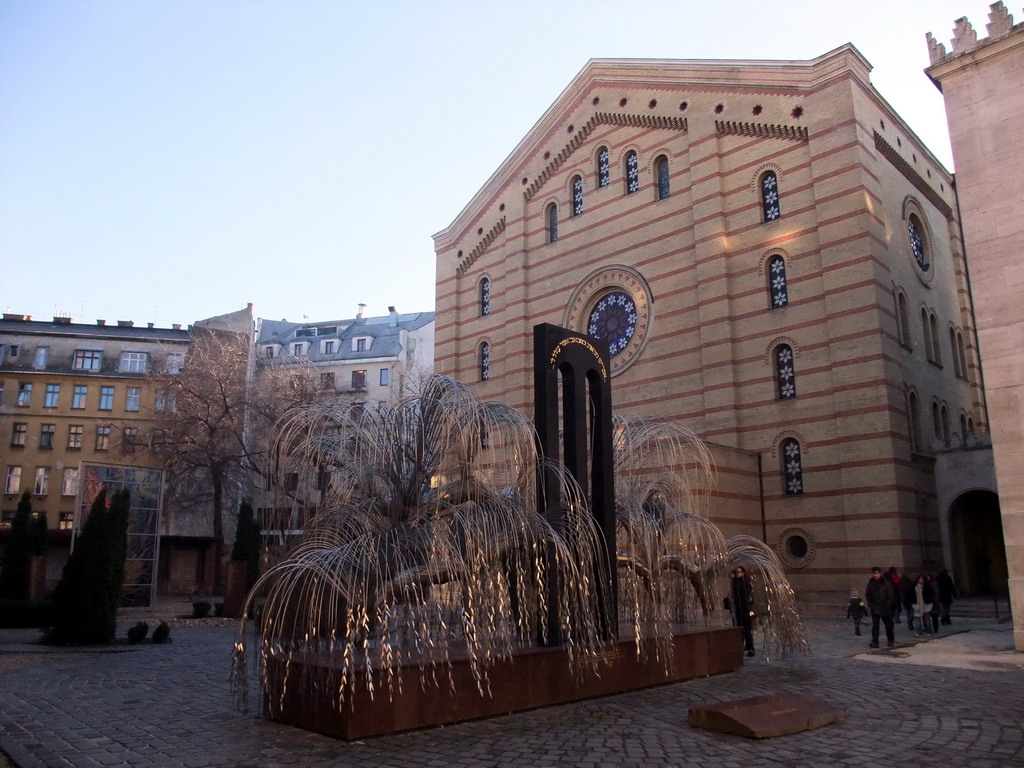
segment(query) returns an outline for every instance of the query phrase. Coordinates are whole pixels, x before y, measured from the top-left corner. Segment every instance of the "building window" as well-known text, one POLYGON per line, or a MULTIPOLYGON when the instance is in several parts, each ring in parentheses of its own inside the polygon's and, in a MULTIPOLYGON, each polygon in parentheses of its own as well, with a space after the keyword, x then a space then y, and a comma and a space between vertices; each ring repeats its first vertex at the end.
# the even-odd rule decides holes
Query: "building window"
POLYGON ((41 370, 46 368, 48 352, 48 347, 37 347, 33 364, 33 368, 41 370))
POLYGON ((625 193, 630 194, 639 190, 639 183, 638 157, 636 152, 631 150, 626 154, 625 161, 625 193))
POLYGON ((578 175, 572 179, 572 215, 577 216, 583 213, 583 199, 584 187, 582 177, 578 175))
POLYGON ((775 255, 768 261, 768 288, 770 300, 770 309, 779 308, 788 305, 788 288, 785 261, 781 255, 775 255))
MULTIPOLYGON (((3 404, 4 384, 1 380, 0 383, 0 405, 3 404)), ((0 345, 0 360, 2 360, 2 345, 0 345)))
POLYGON ((264 357, 267 359, 274 359, 275 355, 274 347, 272 345, 264 346, 264 357))
POLYGON ((102 386, 100 389, 100 393, 99 410, 112 410, 114 403, 114 387, 110 386, 102 386))
POLYGON ((657 182, 657 196, 659 200, 668 198, 670 194, 670 187, 669 162, 667 157, 663 155, 658 158, 655 162, 655 167, 657 182))
POLYGON ((379 382, 380 386, 389 386, 389 376, 390 372, 388 368, 381 368, 379 372, 379 382))
POLYGON ((78 468, 64 468, 61 496, 75 496, 77 491, 79 472, 78 468))
POLYGON ((897 291, 897 312, 899 343, 907 349, 912 349, 912 341, 910 333, 910 328, 909 315, 906 297, 902 291, 897 291))
POLYGON ((488 342, 483 342, 479 349, 479 373, 481 382, 489 380, 490 370, 490 351, 488 342))
POLYGON ((16 359, 19 357, 20 349, 20 345, 16 344, 10 344, 8 355, 9 359, 16 359))
POLYGON ((779 192, 777 177, 773 171, 768 171, 761 178, 760 187, 764 223, 779 219, 781 215, 779 192))
POLYGON ((924 229, 916 215, 912 213, 907 220, 908 237, 912 254, 915 260, 922 272, 927 272, 930 268, 930 261, 928 253, 928 245, 924 233, 924 229))
POLYGON ((54 424, 42 424, 40 431, 40 440, 39 447, 42 449, 52 449, 54 444, 54 440, 56 425, 54 424))
POLYGON ((74 512, 59 512, 59 521, 58 526, 59 530, 71 530, 73 527, 74 512))
POLYGON ((969 374, 966 357, 965 347, 962 334, 958 331, 956 334, 956 346, 957 348, 954 355, 958 357, 960 365, 961 375, 965 380, 969 380, 969 374))
POLYGON ((779 400, 791 399, 796 396, 795 381, 795 366, 793 350, 789 345, 782 344, 775 348, 775 374, 777 389, 777 396, 779 400))
POLYGON ((36 470, 33 491, 33 495, 46 495, 48 492, 48 486, 50 471, 49 467, 38 467, 36 470))
POLYGON ((83 409, 86 407, 87 397, 87 385, 75 385, 73 390, 72 409, 83 409))
POLYGON ((556 203, 552 203, 547 206, 546 213, 547 235, 547 240, 550 244, 556 242, 558 238, 558 211, 556 203))
POLYGON ((941 432, 941 437, 944 447, 950 447, 951 443, 950 429, 948 408, 944 403, 940 410, 941 432))
POLYGON ((69 429, 67 445, 68 449, 81 449, 83 442, 84 427, 80 425, 69 425, 69 429))
POLYGON ((32 383, 19 383, 18 400, 17 405, 21 407, 27 407, 31 405, 32 383))
POLYGON ((94 350, 76 350, 73 362, 73 368, 76 370, 98 371, 101 369, 102 357, 102 352, 94 350))
POLYGON ((962 378, 963 374, 957 347, 957 334, 953 327, 949 327, 948 334, 951 353, 951 357, 953 364, 955 376, 962 378))
POLYGON ((922 331, 924 339, 926 358, 930 361, 934 361, 933 350, 933 341, 930 330, 930 325, 928 313, 926 309, 922 307, 920 312, 922 331))
POLYGON ((967 418, 965 414, 961 411, 959 422, 960 420, 961 444, 962 446, 966 445, 967 440, 968 436, 968 431, 967 418))
POLYGON ((929 327, 932 344, 932 353, 933 351, 932 361, 941 366, 941 354, 937 319, 935 313, 929 313, 929 327))
POLYGON ((353 370, 351 376, 351 388, 354 390, 363 390, 367 387, 366 370, 353 370))
POLYGON ((802 478, 802 461, 800 444, 796 439, 788 438, 781 445, 783 475, 784 479, 784 492, 786 496, 796 496, 805 493, 802 478))
POLYGON ((96 436, 95 451, 104 451, 109 450, 109 446, 111 430, 111 426, 96 426, 96 436))
POLYGON ((323 346, 322 353, 328 355, 333 355, 335 352, 335 341, 333 340, 323 341, 323 346))
POLYGON ((610 181, 609 151, 607 147, 601 147, 598 152, 597 159, 597 173, 598 187, 605 187, 609 185, 610 181))
POLYGON ((335 372, 322 372, 320 375, 320 385, 323 390, 335 390, 335 372))
POLYGON ((176 412, 176 392, 172 390, 157 390, 155 397, 155 410, 159 411, 176 412))
POLYGON ((292 347, 292 355, 296 357, 303 355, 304 349, 304 344, 300 342, 298 343, 294 343, 292 347))
POLYGON ((5 481, 5 493, 10 494, 16 494, 20 493, 22 468, 19 466, 8 466, 5 481))
POLYGON ((11 447, 21 447, 25 446, 27 433, 27 423, 13 423, 12 430, 11 447))
POLYGON ((175 374, 179 373, 184 363, 184 355, 179 353, 173 353, 166 356, 165 368, 167 373, 175 374))
POLYGON ((490 310, 490 280, 485 277, 480 282, 479 294, 480 310, 480 315, 485 316, 489 314, 490 310))
POLYGON ((141 388, 128 387, 126 391, 125 411, 139 411, 141 398, 141 388))
POLYGON ((911 391, 909 397, 909 425, 911 449, 917 452, 921 452, 922 440, 920 418, 920 411, 919 400, 915 392, 911 391))
POLYGON ((124 427, 122 435, 122 451, 126 453, 132 453, 137 446, 138 428, 134 427, 124 427))
POLYGON ((362 352, 367 351, 368 343, 367 345, 368 339, 364 337, 354 339, 354 351, 358 352, 362 352))
POLYGON ((60 386, 59 384, 47 384, 44 399, 44 407, 49 408, 57 408, 59 404, 60 386))
POLYGON ((143 352, 122 352, 120 358, 120 363, 119 370, 122 372, 144 372, 147 370, 148 354, 143 352))

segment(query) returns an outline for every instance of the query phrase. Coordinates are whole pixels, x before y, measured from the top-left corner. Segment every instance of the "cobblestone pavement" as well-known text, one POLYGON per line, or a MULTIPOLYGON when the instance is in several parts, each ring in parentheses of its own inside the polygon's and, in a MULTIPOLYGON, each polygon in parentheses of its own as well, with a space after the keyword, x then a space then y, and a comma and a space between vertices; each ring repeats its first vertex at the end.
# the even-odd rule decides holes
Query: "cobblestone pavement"
POLYGON ((506 766, 598 768, 605 766, 706 766, 710 768, 890 766, 935 759, 948 766, 1024 766, 1024 654, 1013 654, 1011 625, 981 620, 958 620, 951 629, 962 633, 918 646, 904 627, 896 650, 867 653, 867 637, 854 637, 846 623, 809 619, 814 654, 783 660, 752 659, 736 673, 454 726, 345 743, 236 711, 228 680, 233 631, 229 626, 178 627, 170 645, 117 646, 111 649, 44 649, 17 643, 27 636, 0 632, 0 746, 17 766, 302 766, 506 766), (817 695, 846 710, 846 717, 835 725, 785 737, 757 741, 688 727, 686 710, 693 705, 777 691, 817 695), (963 662, 973 653, 981 654, 974 665, 963 662), (945 643, 951 643, 951 653, 935 653, 945 643))

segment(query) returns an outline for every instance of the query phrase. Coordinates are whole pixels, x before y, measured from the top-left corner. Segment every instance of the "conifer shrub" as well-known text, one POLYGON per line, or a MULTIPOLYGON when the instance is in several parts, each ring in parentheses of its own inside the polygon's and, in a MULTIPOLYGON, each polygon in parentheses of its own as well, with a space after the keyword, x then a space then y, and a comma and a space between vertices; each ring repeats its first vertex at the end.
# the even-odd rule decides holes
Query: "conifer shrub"
MULTIPOLYGON (((29 559, 32 554, 33 538, 33 527, 30 491, 25 491, 20 498, 11 526, 10 538, 0 561, 0 598, 23 599, 28 595, 28 567, 29 559)), ((43 523, 45 531, 45 519, 43 523)))
POLYGON ((116 634, 116 617, 124 575, 127 550, 127 526, 130 501, 128 490, 114 493, 108 508, 106 504, 106 491, 101 491, 94 501, 53 597, 53 626, 48 640, 62 644, 98 644, 110 642, 116 634))
POLYGON ((246 589, 250 590, 259 577, 261 546, 261 534, 260 527, 255 518, 253 507, 247 499, 241 503, 239 510, 235 537, 231 555, 231 561, 242 561, 248 563, 246 589))

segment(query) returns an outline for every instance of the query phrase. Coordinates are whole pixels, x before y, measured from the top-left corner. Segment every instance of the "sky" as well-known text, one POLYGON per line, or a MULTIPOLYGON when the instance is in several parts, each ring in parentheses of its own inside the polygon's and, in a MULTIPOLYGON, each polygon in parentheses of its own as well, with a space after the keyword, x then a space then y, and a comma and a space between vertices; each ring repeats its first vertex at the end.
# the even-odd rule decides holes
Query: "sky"
MULTIPOLYGON (((79 322, 127 320, 167 327, 233 311, 252 303, 259 318, 319 321, 353 317, 362 302, 370 315, 433 310, 435 263, 431 235, 447 227, 590 58, 668 58, 811 59, 851 41, 873 65, 872 83, 941 161, 953 170, 941 94, 922 72, 929 64, 925 33, 930 31, 949 48, 954 19, 967 15, 983 38, 989 0, 904 0, 897 2, 824 3, 807 0, 689 2, 661 0, 419 0, 0 0, 0 307, 41 321, 62 313, 79 322)), ((1020 6, 1007 6, 1022 21, 1020 6)))

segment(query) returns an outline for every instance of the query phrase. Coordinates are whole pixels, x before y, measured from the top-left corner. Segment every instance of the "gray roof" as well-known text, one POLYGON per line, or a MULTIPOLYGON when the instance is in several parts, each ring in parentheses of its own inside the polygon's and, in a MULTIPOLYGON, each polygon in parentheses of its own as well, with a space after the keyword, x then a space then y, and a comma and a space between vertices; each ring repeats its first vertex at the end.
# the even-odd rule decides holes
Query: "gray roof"
POLYGON ((285 321, 261 320, 257 344, 272 344, 289 345, 295 342, 306 342, 310 344, 304 357, 314 360, 341 360, 354 361, 384 357, 396 357, 401 351, 401 332, 417 330, 434 321, 435 312, 420 312, 364 318, 354 318, 330 321, 296 323, 285 321), (367 351, 353 351, 348 341, 358 337, 368 337, 373 340, 367 351), (319 341, 339 339, 338 348, 334 354, 321 355, 319 341), (299 335, 299 330, 337 329, 328 333, 312 335, 299 335))
POLYGON ((160 342, 177 341, 188 342, 190 337, 187 329, 137 327, 122 325, 106 325, 44 321, 0 319, 0 335, 11 336, 58 336, 66 338, 74 338, 108 340, 156 341, 160 342))

